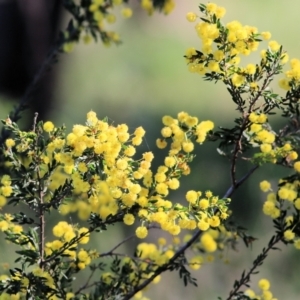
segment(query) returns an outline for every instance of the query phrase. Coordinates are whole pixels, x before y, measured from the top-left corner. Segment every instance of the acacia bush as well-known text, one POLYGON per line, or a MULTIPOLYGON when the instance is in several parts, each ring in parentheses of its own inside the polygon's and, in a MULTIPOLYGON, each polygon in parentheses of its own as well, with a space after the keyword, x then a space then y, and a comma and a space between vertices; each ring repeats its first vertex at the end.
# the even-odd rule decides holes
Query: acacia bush
MULTIPOLYGON (((265 179, 260 184, 260 189, 267 194, 262 210, 273 222, 274 228, 272 236, 248 270, 242 271, 228 295, 218 299, 254 299, 275 300, 270 289, 270 282, 264 278, 259 281, 258 288, 249 289, 251 276, 256 274, 271 250, 281 243, 300 249, 300 206, 299 183, 300 162, 298 158, 299 144, 299 132, 300 59, 290 59, 290 70, 284 72, 283 67, 289 60, 288 54, 278 42, 271 40, 270 32, 260 32, 256 27, 244 25, 237 21, 222 24, 226 9, 213 3, 199 4, 200 14, 191 12, 186 15, 188 21, 197 23, 195 28, 202 45, 202 49, 188 48, 184 56, 189 70, 202 76, 204 80, 224 83, 239 114, 229 129, 210 120, 201 120, 183 111, 176 116, 163 116, 161 134, 155 143, 165 156, 163 162, 157 169, 153 169, 154 155, 149 151, 137 155, 137 149, 143 142, 145 131, 141 126, 131 132, 126 124, 116 125, 90 111, 84 124, 73 126, 72 132, 67 133, 65 126, 58 126, 49 121, 38 121, 38 113, 34 117, 32 130, 22 131, 17 122, 30 100, 30 96, 46 69, 64 52, 70 52, 81 39, 86 43, 100 39, 106 44, 120 41, 118 34, 106 30, 106 24, 115 22, 114 6, 123 4, 122 15, 129 18, 133 12, 124 0, 84 0, 80 2, 67 0, 63 3, 72 16, 66 31, 61 33, 57 43, 18 106, 3 122, 4 126, 1 134, 2 154, 0 197, 0 228, 6 241, 17 245, 15 265, 0 277, 0 299, 131 299, 147 299, 142 293, 149 284, 159 282, 161 274, 167 271, 177 271, 184 284, 198 285, 190 270, 199 270, 205 258, 209 260, 229 248, 235 249, 240 240, 248 247, 256 240, 235 221, 229 207, 232 195, 251 176, 266 164, 273 164, 286 169, 286 176, 278 179, 277 188, 265 179), (192 171, 190 165, 195 157, 195 144, 204 145, 209 142, 217 143, 217 154, 227 159, 230 170, 231 185, 224 195, 215 195, 211 190, 185 190, 185 200, 177 204, 172 198, 172 190, 185 189, 180 185, 182 176, 189 176, 192 171), (104 253, 89 247, 90 240, 99 238, 99 232, 108 231, 118 222, 129 226, 136 225, 131 234, 104 253), (136 238, 144 240, 150 231, 155 229, 166 232, 173 237, 171 245, 163 236, 154 243, 141 241, 133 253, 120 252, 119 247, 136 238), (264 46, 259 61, 242 66, 241 58, 257 51, 260 45, 264 46), (50 219, 58 211, 61 219, 53 228, 51 238, 45 234, 50 219), (275 130, 269 120, 271 114, 280 114, 284 127, 275 130), (242 177, 237 176, 237 163, 245 160, 251 167, 242 177), (269 85, 280 74, 278 84, 286 92, 282 95, 274 92, 269 85), (80 221, 77 225, 69 221, 68 214, 77 214, 80 221), (77 276, 86 271, 85 281, 78 281, 77 276)), ((141 5, 150 15, 157 9, 169 14, 174 6, 172 0, 142 0, 141 5)))

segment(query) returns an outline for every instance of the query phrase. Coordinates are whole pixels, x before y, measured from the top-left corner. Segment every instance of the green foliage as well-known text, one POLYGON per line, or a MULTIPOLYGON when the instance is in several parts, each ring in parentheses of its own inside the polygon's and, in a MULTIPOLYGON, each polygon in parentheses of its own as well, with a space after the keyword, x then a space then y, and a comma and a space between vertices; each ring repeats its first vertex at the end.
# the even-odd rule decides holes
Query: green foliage
MULTIPOLYGON (((270 291, 270 282, 264 278, 259 281, 260 295, 248 289, 252 275, 257 274, 271 250, 276 250, 279 242, 300 249, 300 186, 299 136, 300 60, 291 59, 291 68, 278 83, 286 92, 284 96, 273 92, 270 86, 275 76, 283 73, 283 67, 289 58, 282 46, 275 41, 270 41, 259 62, 240 67, 241 57, 257 50, 260 43, 271 38, 270 32, 259 32, 257 28, 243 25, 236 20, 223 25, 221 20, 227 10, 212 3, 198 7, 203 15, 195 28, 203 46, 201 51, 189 47, 185 56, 190 71, 202 75, 204 80, 224 83, 239 114, 229 129, 220 125, 216 131, 213 121, 201 121, 185 112, 180 112, 176 118, 167 115, 162 118, 163 127, 156 143, 158 148, 168 150, 162 165, 155 171, 151 162, 155 159, 151 151, 136 155, 136 149, 143 141, 145 130, 140 126, 130 133, 127 124, 116 125, 98 118, 95 112, 89 111, 85 125, 74 125, 71 133, 66 133, 65 126, 57 127, 51 122, 37 122, 36 114, 31 131, 21 131, 17 122, 38 79, 29 88, 20 105, 3 121, 4 127, 1 138, 3 167, 1 171, 0 194, 0 206, 4 210, 0 214, 0 228, 6 240, 17 246, 15 265, 0 277, 0 299, 129 299, 136 295, 142 298, 142 291, 151 283, 158 283, 163 272, 176 271, 185 285, 198 285, 190 270, 198 270, 204 262, 213 260, 216 254, 221 255, 225 249, 237 249, 240 239, 248 248, 257 240, 244 227, 236 223, 229 207, 232 195, 257 170, 270 163, 287 169, 287 176, 279 180, 276 193, 266 179, 260 183, 261 190, 269 193, 262 209, 273 221, 274 233, 248 270, 243 271, 240 278, 235 281, 227 299, 275 299, 270 291), (195 145, 216 141, 219 154, 228 159, 230 171, 231 185, 223 196, 219 197, 208 191, 191 190, 186 192, 185 201, 176 204, 171 191, 180 189, 181 178, 191 173, 190 164, 195 157, 195 145), (117 222, 129 226, 138 223, 135 233, 130 235, 106 252, 101 253, 85 245, 103 231, 109 231, 117 222), (163 236, 156 243, 139 242, 133 254, 117 251, 121 246, 135 238, 143 239, 155 228, 173 237, 169 245, 163 236), (63 219, 52 227, 53 237, 46 236, 49 218, 58 211, 63 219), (273 129, 268 116, 280 113, 285 125, 279 130, 273 129), (240 178, 236 177, 239 161, 247 161, 252 168, 240 178), (67 214, 77 214, 79 224, 65 221, 67 214), (77 276, 85 271, 87 275, 84 283, 78 283, 77 276), (6 212, 7 206, 16 206, 17 212, 6 212)), ((113 23, 116 17, 110 12, 113 6, 128 3, 121 0, 83 0, 78 2, 67 0, 63 3, 72 16, 65 32, 61 33, 56 48, 48 57, 39 74, 62 52, 71 52, 74 45, 82 38, 88 43, 90 36, 107 44, 120 41, 117 35, 104 29, 104 22, 113 23)), ((156 9, 169 13, 175 4, 170 0, 142 0, 141 5, 150 15, 156 9)), ((194 13, 187 13, 187 21, 194 22, 199 17, 194 13)), ((129 17, 132 11, 125 7, 122 12, 124 17, 129 17)))

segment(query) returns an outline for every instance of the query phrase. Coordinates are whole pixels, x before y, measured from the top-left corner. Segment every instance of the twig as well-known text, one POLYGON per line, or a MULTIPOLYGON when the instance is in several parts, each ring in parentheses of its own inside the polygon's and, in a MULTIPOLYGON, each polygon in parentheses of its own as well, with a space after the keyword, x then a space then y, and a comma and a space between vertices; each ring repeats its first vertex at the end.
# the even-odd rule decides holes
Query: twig
POLYGON ((38 210, 39 216, 38 214, 39 220, 39 230, 40 228, 39 235, 39 250, 40 256, 39 265, 42 270, 44 266, 44 260, 45 240, 45 223, 44 206, 43 208, 44 200, 44 196, 43 189, 41 185, 41 182, 40 171, 38 168, 37 175, 39 187, 39 201, 40 199, 38 210))
POLYGON ((92 278, 96 270, 96 268, 94 268, 91 272, 91 273, 88 278, 86 282, 83 286, 79 288, 77 292, 74 294, 77 295, 83 290, 94 285, 95 283, 91 285, 90 286, 90 281, 92 278))
POLYGON ((32 131, 35 132, 36 131, 36 127, 38 115, 38 112, 35 112, 34 117, 33 127, 32 131))
POLYGON ((123 299, 124 300, 128 300, 138 292, 143 289, 152 282, 155 278, 157 276, 168 269, 171 264, 181 255, 185 252, 187 248, 188 248, 198 239, 202 232, 201 230, 197 230, 190 240, 179 249, 178 249, 174 255, 168 262, 168 263, 160 267, 153 273, 151 277, 147 279, 133 290, 134 291, 129 292, 123 299))
MULTIPOLYGON (((121 246, 121 245, 134 238, 136 238, 136 234, 133 234, 129 236, 123 240, 115 246, 110 250, 107 252, 101 254, 100 256, 106 256, 113 255, 113 251, 114 251, 121 246)), ((151 225, 147 226, 147 229, 160 229, 160 227, 156 225, 151 225)))
POLYGON ((238 181, 237 181, 235 185, 233 185, 228 189, 223 198, 229 198, 240 185, 246 180, 258 169, 259 165, 255 165, 250 169, 248 173, 247 173, 238 181))
POLYGON ((123 240, 115 246, 109 251, 101 254, 101 256, 107 256, 112 255, 113 251, 120 247, 123 244, 132 239, 136 237, 136 236, 137 235, 133 234, 129 236, 123 240))
MULTIPOLYGON (((202 232, 201 230, 197 230, 187 243, 178 249, 174 255, 168 262, 168 263, 160 267, 156 270, 154 272, 151 277, 147 279, 133 290, 131 292, 124 296, 123 300, 128 300, 138 292, 143 289, 153 281, 156 276, 157 276, 168 269, 171 264, 189 248, 200 236, 202 232)), ((231 186, 227 191, 223 197, 223 198, 227 198, 232 195, 237 188, 248 178, 249 178, 258 167, 258 165, 256 165, 247 173, 234 185, 231 186)))
POLYGON ((32 100, 32 95, 38 86, 41 80, 45 74, 49 69, 53 63, 56 57, 59 52, 59 48, 61 47, 60 43, 59 45, 55 45, 51 51, 49 53, 38 71, 33 79, 33 80, 26 90, 25 93, 21 99, 20 103, 15 107, 14 111, 11 112, 9 116, 12 121, 15 122, 19 120, 20 119, 20 115, 19 114, 25 109, 27 104, 32 100))
MULTIPOLYGON (((49 53, 30 84, 27 88, 18 105, 16 106, 15 106, 14 110, 9 113, 9 117, 12 122, 17 122, 21 117, 20 115, 22 111, 24 111, 27 107, 28 103, 33 99, 33 94, 36 89, 40 83, 41 80, 45 74, 49 69, 53 63, 58 53, 61 46, 61 44, 56 44, 53 48, 49 53)), ((8 131, 3 127, 1 132, 0 139, 0 145, 2 145, 8 137, 9 135, 8 131)))
POLYGON ((253 110, 254 104, 258 101, 262 94, 265 89, 267 88, 271 81, 270 80, 274 74, 274 72, 270 72, 266 77, 261 88, 258 92, 256 96, 251 100, 251 97, 249 101, 250 102, 249 107, 247 113, 243 115, 243 122, 240 128, 240 132, 236 141, 235 146, 233 152, 231 165, 230 172, 231 181, 233 186, 237 184, 236 179, 236 166, 238 155, 238 154, 242 149, 242 139, 244 130, 246 129, 249 124, 248 116, 253 110))
POLYGON ((277 234, 276 236, 272 236, 271 240, 266 248, 263 248, 262 253, 258 255, 256 259, 254 260, 252 268, 251 268, 245 276, 244 272, 241 277, 240 281, 236 281, 234 289, 230 292, 229 296, 226 300, 234 299, 231 297, 235 296, 241 287, 249 282, 251 276, 257 268, 263 264, 263 262, 267 256, 267 253, 273 248, 275 244, 282 240, 282 234, 277 234))

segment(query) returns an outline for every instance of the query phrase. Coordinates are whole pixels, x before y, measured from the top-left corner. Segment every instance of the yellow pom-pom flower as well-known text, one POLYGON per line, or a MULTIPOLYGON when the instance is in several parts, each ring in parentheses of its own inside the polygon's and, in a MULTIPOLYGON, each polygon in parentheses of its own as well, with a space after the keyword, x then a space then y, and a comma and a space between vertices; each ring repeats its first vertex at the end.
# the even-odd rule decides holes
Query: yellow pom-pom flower
POLYGON ((261 279, 260 281, 259 279, 258 285, 260 289, 266 291, 264 290, 269 290, 270 288, 270 284, 269 280, 265 279, 261 279))
POLYGON ((188 14, 187 12, 186 19, 190 22, 195 22, 197 18, 197 15, 195 13, 191 12, 189 12, 188 14))
POLYGON ((143 238, 147 237, 148 233, 148 231, 146 227, 142 226, 141 226, 137 228, 136 231, 136 236, 141 239, 145 239, 143 238))
POLYGON ((270 182, 269 182, 265 180, 261 182, 260 183, 260 188, 263 192, 267 192, 271 190, 271 186, 270 182))
POLYGON ((43 128, 45 132, 50 132, 54 130, 54 124, 50 121, 48 121, 43 124, 43 128))
POLYGON ((294 169, 298 172, 300 172, 300 161, 298 161, 294 163, 294 169))
POLYGON ((15 141, 12 139, 10 138, 6 140, 5 143, 6 147, 9 148, 13 148, 11 147, 15 146, 15 141))
POLYGON ((269 32, 261 32, 261 36, 262 36, 264 40, 269 40, 271 37, 271 33, 269 32))
POLYGON ((192 190, 190 192, 189 190, 186 194, 186 200, 192 204, 195 204, 198 198, 199 197, 197 192, 192 190))
POLYGON ((199 256, 197 256, 193 258, 189 261, 189 264, 190 268, 194 270, 198 270, 201 266, 201 265, 203 262, 203 257, 199 256))
POLYGON ((284 232, 284 236, 285 240, 289 241, 294 239, 295 235, 295 233, 291 230, 287 230, 284 232))
POLYGON ((132 225, 134 223, 135 219, 133 215, 131 214, 125 214, 123 220, 124 224, 128 225, 132 225))
POLYGON ((270 41, 269 44, 269 48, 274 52, 278 51, 280 47, 280 44, 276 41, 270 41))
POLYGON ((133 14, 132 9, 128 8, 126 8, 122 9, 122 13, 121 11, 123 17, 126 18, 130 18, 132 15, 133 14))

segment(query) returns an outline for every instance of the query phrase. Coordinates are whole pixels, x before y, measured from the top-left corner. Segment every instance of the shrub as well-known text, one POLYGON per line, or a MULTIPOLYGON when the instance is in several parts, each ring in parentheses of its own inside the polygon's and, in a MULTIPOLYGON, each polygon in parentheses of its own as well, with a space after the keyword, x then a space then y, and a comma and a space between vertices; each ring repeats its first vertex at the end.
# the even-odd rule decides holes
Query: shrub
MULTIPOLYGON (((159 282, 161 273, 177 270, 185 285, 198 285, 189 271, 200 269, 204 259, 229 247, 234 248, 240 239, 249 247, 256 239, 233 221, 229 206, 233 194, 256 170, 269 163, 287 168, 287 176, 280 179, 276 190, 268 180, 260 182, 260 189, 267 194, 262 210, 274 223, 274 233, 248 271, 243 272, 226 299, 273 299, 269 281, 263 278, 259 282, 260 296, 250 289, 240 290, 244 286, 248 287, 250 279, 279 242, 299 248, 300 208, 299 183, 300 162, 297 161, 299 148, 299 130, 300 60, 290 59, 290 70, 283 72, 283 67, 289 60, 288 54, 277 41, 269 41, 258 62, 241 67, 239 63, 242 55, 248 55, 272 37, 269 32, 260 32, 256 27, 243 25, 237 21, 221 23, 227 10, 213 3, 200 5, 201 16, 191 12, 187 14, 187 20, 191 22, 202 19, 195 27, 202 44, 202 49, 188 48, 184 56, 191 72, 201 74, 205 80, 224 83, 239 114, 231 128, 218 127, 210 120, 202 120, 182 111, 175 117, 163 116, 161 135, 157 140, 157 147, 167 152, 163 162, 156 170, 151 166, 155 158, 152 152, 136 153, 146 132, 141 126, 130 132, 127 124, 113 125, 106 119, 99 119, 94 111, 88 112, 85 124, 75 125, 70 133, 66 133, 66 128, 57 126, 50 121, 38 123, 36 114, 31 131, 22 131, 16 122, 24 109, 35 81, 19 106, 3 122, 5 129, 1 135, 4 164, 1 171, 0 202, 3 211, 0 215, 0 228, 7 241, 17 245, 15 266, 1 276, 0 299, 129 299, 135 295, 140 298, 142 291, 150 284, 159 282), (203 144, 207 142, 218 142, 218 153, 229 161, 231 185, 223 196, 219 196, 210 191, 186 190, 185 204, 169 200, 169 191, 181 189, 181 178, 191 174, 190 164, 195 156, 195 144, 203 144), (88 243, 102 231, 110 230, 111 225, 122 223, 128 226, 138 224, 134 232, 105 253, 89 248, 88 243), (174 237, 170 245, 163 236, 155 243, 140 242, 132 255, 117 251, 119 247, 134 238, 145 239, 152 229, 162 230, 174 237), (52 229, 53 237, 45 236, 45 230, 50 218, 57 210, 62 218, 52 229), (271 80, 283 73, 285 77, 278 81, 285 93, 283 97, 270 89, 271 80), (238 179, 236 170, 238 162, 243 160, 252 165, 251 169, 238 179), (285 123, 282 128, 275 130, 269 120, 269 115, 280 114, 285 123), (76 212, 81 222, 76 225, 63 216, 76 212), (89 274, 84 283, 76 281, 76 276, 88 269, 89 274), (6 212, 7 206, 17 206, 17 212, 6 212), (178 235, 187 232, 181 240, 178 235), (107 264, 106 256, 112 258, 107 264), (31 213, 24 213, 24 207, 31 213)), ((123 1, 86 0, 78 4, 70 0, 64 3, 73 16, 66 31, 61 34, 57 46, 42 66, 41 73, 60 52, 70 52, 75 44, 82 39, 87 42, 101 38, 104 43, 119 42, 118 35, 104 30, 104 20, 109 24, 116 20, 110 9, 123 1)), ((156 8, 168 13, 174 5, 171 0, 159 1, 142 0, 140 5, 151 14, 156 8)), ((121 11, 124 17, 131 17, 132 11, 127 6, 121 11)))

